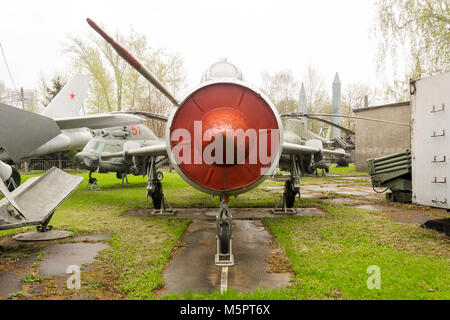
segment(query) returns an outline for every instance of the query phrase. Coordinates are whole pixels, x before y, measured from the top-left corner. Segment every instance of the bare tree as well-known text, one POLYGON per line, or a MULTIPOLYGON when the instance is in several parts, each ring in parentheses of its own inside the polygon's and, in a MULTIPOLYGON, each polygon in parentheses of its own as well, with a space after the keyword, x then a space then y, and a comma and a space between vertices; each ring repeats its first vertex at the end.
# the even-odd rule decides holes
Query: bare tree
MULTIPOLYGON (((367 94, 369 105, 376 100, 377 94, 377 90, 366 85, 364 85, 353 83, 345 86, 342 95, 342 115, 353 115, 353 110, 363 108, 365 101, 365 97, 367 94)), ((355 120, 348 118, 342 118, 342 125, 350 130, 354 131, 355 127, 355 120)))
POLYGON ((298 93, 298 84, 293 75, 291 70, 278 72, 273 75, 266 72, 262 74, 263 92, 268 95, 268 96, 275 105, 280 113, 294 112, 296 109, 298 93))
MULTIPOLYGON (((324 81, 322 76, 320 76, 313 66, 309 65, 307 68, 306 73, 304 78, 304 82, 306 97, 307 111, 310 113, 331 113, 331 105, 330 98, 324 85, 324 81)), ((318 133, 323 124, 317 121, 308 121, 308 127, 312 132, 318 133)))

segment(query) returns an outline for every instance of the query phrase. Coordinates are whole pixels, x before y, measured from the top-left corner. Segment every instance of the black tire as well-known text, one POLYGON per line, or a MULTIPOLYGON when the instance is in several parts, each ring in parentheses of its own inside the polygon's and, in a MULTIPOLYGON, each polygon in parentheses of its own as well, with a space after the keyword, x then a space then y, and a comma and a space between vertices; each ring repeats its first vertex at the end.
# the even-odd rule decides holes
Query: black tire
POLYGON ((156 177, 158 181, 162 181, 164 176, 162 172, 161 171, 157 171, 156 173, 156 177))
POLYGON ((116 176, 118 180, 119 178, 121 180, 123 176, 123 174, 118 172, 116 172, 116 176))
POLYGON ((284 195, 286 203, 286 207, 288 208, 292 208, 294 205, 296 193, 292 190, 292 182, 289 180, 285 182, 285 188, 284 195))
POLYGON ((153 204, 155 209, 159 209, 161 208, 163 195, 162 189, 162 185, 158 180, 156 183, 157 189, 151 194, 150 195, 152 199, 153 204))
POLYGON ((230 237, 228 223, 222 223, 220 227, 220 253, 223 254, 228 254, 229 252, 229 243, 230 237))

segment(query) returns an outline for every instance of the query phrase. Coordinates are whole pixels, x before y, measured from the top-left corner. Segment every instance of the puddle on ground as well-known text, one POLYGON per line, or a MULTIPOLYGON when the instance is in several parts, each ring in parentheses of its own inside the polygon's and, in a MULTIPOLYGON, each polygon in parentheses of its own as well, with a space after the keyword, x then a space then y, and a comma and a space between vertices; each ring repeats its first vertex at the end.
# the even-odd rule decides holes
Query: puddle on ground
POLYGON ((343 204, 356 203, 361 202, 361 200, 357 200, 348 198, 334 198, 332 199, 326 199, 325 201, 332 203, 339 204, 343 204))
POLYGON ((105 249, 109 246, 103 243, 66 243, 64 244, 57 244, 46 247, 42 256, 42 260, 40 264, 39 273, 44 276, 59 276, 57 277, 67 276, 66 271, 70 265, 76 265, 80 267, 85 264, 90 264, 94 262, 97 255, 101 250, 105 249))

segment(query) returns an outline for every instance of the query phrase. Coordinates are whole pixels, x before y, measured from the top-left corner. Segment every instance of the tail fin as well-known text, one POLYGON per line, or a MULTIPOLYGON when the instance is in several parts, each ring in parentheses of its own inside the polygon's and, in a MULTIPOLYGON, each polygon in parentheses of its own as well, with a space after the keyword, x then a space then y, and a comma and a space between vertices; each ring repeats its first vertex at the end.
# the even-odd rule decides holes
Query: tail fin
POLYGON ((77 75, 69 81, 53 99, 47 106, 42 113, 42 115, 52 118, 61 118, 75 116, 79 116, 80 112, 81 106, 86 96, 90 81, 90 76, 86 75, 77 75))

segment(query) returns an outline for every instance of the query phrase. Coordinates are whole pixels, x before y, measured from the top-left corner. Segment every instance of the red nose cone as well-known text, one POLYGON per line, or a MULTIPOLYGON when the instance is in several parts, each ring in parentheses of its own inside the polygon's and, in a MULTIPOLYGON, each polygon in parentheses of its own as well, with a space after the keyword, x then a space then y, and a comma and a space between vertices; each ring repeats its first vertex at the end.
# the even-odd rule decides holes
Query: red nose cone
POLYGON ((171 137, 175 130, 182 129, 190 134, 190 140, 178 139, 171 139, 170 145, 172 150, 179 144, 190 145, 189 154, 190 162, 177 163, 179 170, 190 180, 191 184, 201 190, 215 194, 224 194, 228 192, 246 188, 261 179, 262 175, 272 163, 262 162, 258 156, 256 163, 249 161, 249 152, 259 152, 259 143, 261 129, 269 132, 268 138, 264 136, 268 141, 267 154, 276 154, 280 141, 274 137, 275 146, 270 143, 273 136, 270 131, 279 129, 277 119, 267 101, 259 94, 246 86, 234 83, 214 83, 200 88, 193 92, 179 107, 170 124, 169 130, 171 137), (226 156, 225 148, 223 156, 224 163, 211 162, 207 163, 204 157, 208 147, 215 141, 214 134, 219 138, 224 139, 223 144, 224 148, 229 137, 227 133, 230 129, 233 133, 255 131, 256 140, 248 138, 238 139, 236 135, 232 138, 234 143, 234 160, 225 164, 226 156), (238 149, 245 150, 245 163, 235 161, 238 149), (196 162, 200 157, 201 163, 196 162))
MULTIPOLYGON (((238 164, 237 153, 242 150, 246 158, 248 157, 249 143, 248 139, 238 139, 237 133, 246 132, 250 127, 249 123, 244 114, 236 109, 227 107, 213 109, 205 114, 202 119, 202 134, 203 140, 201 153, 204 153, 207 146, 214 142, 218 138, 222 139, 223 153, 218 164, 215 160, 214 164, 219 165, 233 165, 238 164), (232 156, 227 162, 227 144, 233 148, 232 156), (204 138, 211 136, 212 139, 204 138)), ((214 157, 216 154, 214 151, 213 153, 214 157)))
POLYGON ((204 133, 207 130, 211 130, 218 133, 225 135, 227 130, 235 130, 241 129, 245 131, 250 127, 247 119, 244 114, 236 109, 228 107, 222 107, 220 108, 213 109, 205 114, 202 118, 202 128, 204 133))

